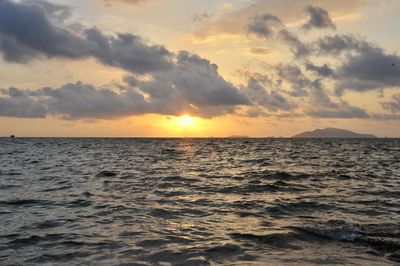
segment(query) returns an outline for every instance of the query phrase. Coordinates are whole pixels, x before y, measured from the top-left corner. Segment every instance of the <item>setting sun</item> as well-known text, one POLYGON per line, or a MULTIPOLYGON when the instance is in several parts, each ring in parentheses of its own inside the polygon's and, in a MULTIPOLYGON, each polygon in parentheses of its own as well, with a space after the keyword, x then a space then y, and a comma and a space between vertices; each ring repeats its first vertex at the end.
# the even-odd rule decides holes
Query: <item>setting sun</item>
POLYGON ((187 137, 202 136, 205 130, 209 129, 209 126, 206 120, 186 114, 179 116, 171 116, 166 119, 162 123, 163 129, 165 134, 169 136, 180 137, 178 136, 187 137))
POLYGON ((189 115, 183 115, 179 117, 178 118, 176 122, 177 122, 176 124, 183 128, 190 128, 196 126, 196 119, 193 117, 189 115))

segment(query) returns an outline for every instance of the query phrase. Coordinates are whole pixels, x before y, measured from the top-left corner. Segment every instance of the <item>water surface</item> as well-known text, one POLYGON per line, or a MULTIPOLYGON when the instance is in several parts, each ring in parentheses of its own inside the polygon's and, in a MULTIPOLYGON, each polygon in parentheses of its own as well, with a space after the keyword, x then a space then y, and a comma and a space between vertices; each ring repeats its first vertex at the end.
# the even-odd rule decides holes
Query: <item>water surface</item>
POLYGON ((400 140, 302 140, 280 139, 14 139, 2 138, 0 142, 0 265, 158 265, 397 265, 400 261, 400 140))

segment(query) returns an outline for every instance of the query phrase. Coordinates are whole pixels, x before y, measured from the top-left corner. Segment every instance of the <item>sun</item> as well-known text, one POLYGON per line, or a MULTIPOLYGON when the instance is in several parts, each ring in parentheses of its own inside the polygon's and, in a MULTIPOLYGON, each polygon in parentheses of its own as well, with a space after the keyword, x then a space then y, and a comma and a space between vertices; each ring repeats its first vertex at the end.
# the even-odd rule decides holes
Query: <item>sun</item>
POLYGON ((189 115, 183 115, 179 117, 178 117, 176 122, 178 126, 180 126, 182 128, 190 128, 195 127, 197 123, 195 118, 189 115))
POLYGON ((167 135, 177 137, 192 137, 201 135, 207 128, 207 124, 208 122, 200 117, 196 117, 189 114, 183 114, 179 116, 170 116, 163 120, 163 131, 168 132, 167 135))

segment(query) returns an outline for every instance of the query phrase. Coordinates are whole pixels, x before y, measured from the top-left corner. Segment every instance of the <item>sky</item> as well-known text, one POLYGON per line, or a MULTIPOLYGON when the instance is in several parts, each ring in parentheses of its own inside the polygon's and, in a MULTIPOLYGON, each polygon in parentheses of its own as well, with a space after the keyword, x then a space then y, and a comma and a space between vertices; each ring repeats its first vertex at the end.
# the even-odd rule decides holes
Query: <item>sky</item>
POLYGON ((233 135, 245 135, 255 137, 288 137, 303 131, 329 127, 342 128, 362 133, 370 133, 382 137, 400 137, 400 9, 400 1, 392 0, 198 0, 0 0, 0 136, 93 137, 223 137, 233 135))

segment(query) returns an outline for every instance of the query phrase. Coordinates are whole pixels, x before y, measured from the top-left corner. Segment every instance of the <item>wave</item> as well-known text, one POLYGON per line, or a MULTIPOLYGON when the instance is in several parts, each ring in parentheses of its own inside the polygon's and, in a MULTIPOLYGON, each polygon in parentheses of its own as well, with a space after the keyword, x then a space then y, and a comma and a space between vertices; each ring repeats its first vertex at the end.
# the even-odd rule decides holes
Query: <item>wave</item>
POLYGON ((105 170, 100 172, 95 176, 98 177, 114 177, 118 175, 118 172, 115 171, 111 171, 105 170))
POLYGON ((51 201, 35 199, 11 199, 13 200, 0 201, 0 205, 4 205, 20 207, 36 205, 46 206, 53 205, 53 204, 51 201))
POLYGON ((319 236, 325 238, 334 240, 347 241, 355 241, 360 239, 363 235, 360 227, 356 225, 344 225, 336 227, 334 226, 330 226, 319 224, 321 225, 306 225, 300 228, 301 231, 319 236))
POLYGON ((308 265, 312 264, 375 265, 391 265, 400 260, 399 185, 399 140, 356 141, 284 140, 253 139, 249 142, 212 139, 159 140, 145 139, 22 139, 19 145, 6 145, 7 141, 0 139, 0 265, 64 264, 69 265, 95 264, 138 265, 308 265))
POLYGON ((348 224, 343 221, 336 220, 325 223, 318 223, 308 224, 301 227, 294 227, 297 231, 317 236, 329 240, 343 241, 370 247, 395 261, 399 261, 400 241, 400 224, 367 224, 363 225, 353 224, 348 224))
POLYGON ((277 248, 288 249, 299 250, 303 249, 299 246, 292 243, 295 242, 299 240, 298 234, 291 232, 289 233, 279 233, 263 235, 259 235, 248 233, 235 233, 230 235, 234 239, 244 240, 248 240, 275 247, 277 248))

